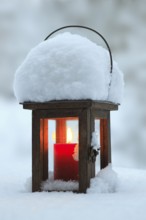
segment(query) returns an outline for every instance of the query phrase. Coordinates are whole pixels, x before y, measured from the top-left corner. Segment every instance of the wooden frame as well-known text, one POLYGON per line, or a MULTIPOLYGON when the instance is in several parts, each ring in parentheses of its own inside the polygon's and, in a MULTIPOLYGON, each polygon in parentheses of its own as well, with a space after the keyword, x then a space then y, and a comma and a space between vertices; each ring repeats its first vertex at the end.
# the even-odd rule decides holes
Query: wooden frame
POLYGON ((110 128, 110 110, 118 110, 118 105, 114 104, 110 102, 103 102, 88 100, 63 100, 61 101, 53 101, 42 103, 34 103, 30 102, 26 103, 22 103, 24 109, 32 109, 32 192, 40 191, 41 182, 48 178, 48 118, 57 118, 74 117, 78 117, 79 121, 79 193, 86 193, 87 188, 90 186, 90 179, 95 176, 95 162, 89 159, 90 155, 91 143, 91 137, 94 130, 94 123, 95 119, 100 119, 100 130, 101 160, 101 168, 106 167, 111 161, 111 151, 110 128))

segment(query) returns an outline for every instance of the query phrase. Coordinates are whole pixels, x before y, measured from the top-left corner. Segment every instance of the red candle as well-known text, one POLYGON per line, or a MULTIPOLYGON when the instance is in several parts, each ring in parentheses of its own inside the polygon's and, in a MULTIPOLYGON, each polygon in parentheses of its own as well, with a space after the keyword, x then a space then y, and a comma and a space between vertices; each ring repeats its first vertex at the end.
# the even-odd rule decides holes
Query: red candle
POLYGON ((73 143, 61 143, 57 144, 54 144, 54 179, 59 180, 57 179, 66 181, 73 180, 78 180, 78 161, 73 158, 74 151, 77 144, 73 143))

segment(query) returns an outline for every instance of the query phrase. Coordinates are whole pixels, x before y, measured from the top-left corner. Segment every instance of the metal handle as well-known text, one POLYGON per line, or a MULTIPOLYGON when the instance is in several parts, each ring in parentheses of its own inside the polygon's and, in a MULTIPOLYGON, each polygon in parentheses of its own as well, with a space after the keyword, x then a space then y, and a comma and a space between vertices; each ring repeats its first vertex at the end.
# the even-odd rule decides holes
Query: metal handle
POLYGON ((111 65, 110 69, 110 73, 112 73, 113 67, 113 62, 111 50, 109 46, 109 45, 106 40, 100 33, 93 29, 85 26, 77 25, 71 25, 67 26, 64 26, 57 29, 50 33, 45 39, 46 40, 50 37, 55 33, 63 29, 70 28, 80 28, 89 30, 95 33, 100 36, 106 45, 107 46, 110 58, 110 67, 111 65))

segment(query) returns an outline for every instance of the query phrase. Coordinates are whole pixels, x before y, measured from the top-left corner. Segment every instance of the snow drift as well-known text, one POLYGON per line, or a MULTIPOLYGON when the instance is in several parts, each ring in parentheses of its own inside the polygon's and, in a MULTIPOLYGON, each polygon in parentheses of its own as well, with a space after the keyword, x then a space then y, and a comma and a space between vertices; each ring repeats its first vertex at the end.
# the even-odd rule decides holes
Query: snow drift
POLYGON ((119 184, 118 176, 117 174, 112 168, 111 164, 108 165, 108 166, 101 170, 99 172, 96 176, 96 177, 91 180, 91 186, 88 190, 87 192, 90 193, 113 193, 117 191, 119 184))
POLYGON ((110 72, 110 59, 108 51, 92 42, 87 38, 66 32, 68 33, 60 34, 48 40, 41 43, 33 49, 30 52, 22 64, 18 69, 15 76, 14 85, 14 92, 19 102, 32 101, 39 102, 43 102, 52 100, 75 99, 75 100, 84 99, 100 100, 111 101, 115 103, 120 103, 122 98, 123 84, 123 76, 115 61, 113 63, 112 79, 110 72), (110 82, 111 86, 109 87, 110 82))

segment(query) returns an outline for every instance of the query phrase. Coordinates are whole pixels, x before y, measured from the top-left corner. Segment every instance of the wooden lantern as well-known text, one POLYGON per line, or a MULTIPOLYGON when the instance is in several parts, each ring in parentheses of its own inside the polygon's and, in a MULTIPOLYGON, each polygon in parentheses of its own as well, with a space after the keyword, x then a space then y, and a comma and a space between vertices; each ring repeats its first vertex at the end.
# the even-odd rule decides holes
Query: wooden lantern
MULTIPOLYGON (((59 143, 65 143, 65 131, 66 133, 65 124, 65 119, 69 118, 74 119, 72 118, 78 119, 79 129, 79 154, 78 171, 78 175, 79 187, 78 192, 85 193, 87 189, 90 185, 90 179, 95 176, 95 156, 92 151, 91 142, 92 132, 94 132, 95 122, 96 118, 100 120, 100 147, 101 145, 100 154, 100 167, 103 168, 107 166, 111 161, 111 149, 110 126, 110 110, 118 110, 118 105, 110 102, 103 102, 88 100, 71 100, 65 101, 53 101, 42 103, 23 103, 23 109, 32 109, 32 192, 40 191, 41 182, 48 179, 48 119, 60 119, 56 124, 56 131, 58 128, 58 133, 61 132, 61 134, 56 138, 60 139, 56 141, 59 143)), ((69 171, 72 172, 72 170, 69 171)))
MULTIPOLYGON (((30 102, 26 102, 22 103, 24 109, 28 109, 32 110, 32 190, 33 192, 41 190, 41 183, 48 179, 48 149, 50 137, 49 136, 48 121, 53 120, 55 121, 56 142, 53 144, 54 150, 54 179, 58 179, 66 181, 71 180, 78 181, 79 185, 77 192, 86 193, 87 188, 90 186, 90 179, 95 177, 95 161, 97 152, 91 145, 92 134, 95 130, 95 121, 100 120, 100 165, 101 169, 106 167, 111 161, 111 146, 110 123, 110 111, 114 110, 118 110, 118 105, 111 102, 104 101, 82 100, 57 100, 55 101, 50 101, 42 103, 30 102), (74 143, 67 143, 67 120, 74 120, 78 122, 78 137, 74 143), (72 157, 76 147, 78 148, 78 161, 73 160, 72 157)), ((101 34, 90 28, 74 25, 76 26, 68 26, 60 28, 50 34, 45 40, 59 30, 70 27, 78 27, 87 29, 92 31, 99 35, 104 41, 109 51, 111 65, 110 74, 112 74, 112 67, 113 65, 111 52, 108 44, 101 34)), ((110 90, 111 81, 108 86, 110 90)))

